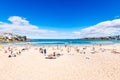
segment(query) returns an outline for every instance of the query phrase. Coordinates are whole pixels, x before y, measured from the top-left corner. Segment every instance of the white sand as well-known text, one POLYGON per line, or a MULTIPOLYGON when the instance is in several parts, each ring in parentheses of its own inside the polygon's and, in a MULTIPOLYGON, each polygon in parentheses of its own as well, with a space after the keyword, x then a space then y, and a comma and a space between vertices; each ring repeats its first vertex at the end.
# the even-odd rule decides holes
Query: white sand
MULTIPOLYGON (((106 45, 102 46, 95 46, 95 50, 98 51, 94 54, 89 53, 91 52, 92 46, 88 46, 87 47, 86 51, 85 49, 86 54, 80 54, 81 51, 82 51, 83 47, 85 47, 87 46, 76 46, 80 49, 80 52, 78 53, 77 53, 74 48, 77 47, 72 45, 71 50, 68 54, 67 52, 67 48, 66 48, 63 46, 61 46, 61 49, 63 49, 63 51, 59 50, 57 50, 57 47, 53 46, 51 47, 45 46, 44 48, 48 49, 47 50, 47 55, 48 53, 52 53, 55 51, 64 55, 58 57, 55 59, 45 59, 45 57, 44 55, 39 53, 39 47, 32 46, 29 50, 24 51, 21 55, 17 55, 17 57, 14 57, 8 58, 8 54, 10 53, 4 53, 4 51, 5 50, 1 49, 0 54, 0 80, 120 80, 120 54, 117 54, 111 53, 111 51, 114 47, 117 51, 120 51, 120 45, 106 45), (99 50, 101 48, 106 50, 103 52, 99 50), (52 48, 54 47, 55 50, 53 52, 52 48)), ((15 46, 18 48, 16 49, 22 49, 24 46, 23 47, 19 46, 15 46)), ((4 48, 6 49, 9 47, 7 46, 4 48)))

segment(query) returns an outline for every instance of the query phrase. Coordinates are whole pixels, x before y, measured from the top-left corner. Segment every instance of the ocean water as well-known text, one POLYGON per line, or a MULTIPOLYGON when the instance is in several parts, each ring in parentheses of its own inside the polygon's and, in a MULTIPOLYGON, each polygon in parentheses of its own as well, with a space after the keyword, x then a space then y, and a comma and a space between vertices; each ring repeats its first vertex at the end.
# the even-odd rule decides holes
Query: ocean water
MULTIPOLYGON (((69 45, 69 44, 76 45, 85 45, 98 44, 120 44, 120 40, 86 40, 72 39, 31 39, 30 42, 30 44, 34 46, 47 45, 66 45, 64 44, 69 45)), ((25 45, 28 43, 26 42, 12 42, 10 43, 4 43, 2 44, 9 45, 25 45)))

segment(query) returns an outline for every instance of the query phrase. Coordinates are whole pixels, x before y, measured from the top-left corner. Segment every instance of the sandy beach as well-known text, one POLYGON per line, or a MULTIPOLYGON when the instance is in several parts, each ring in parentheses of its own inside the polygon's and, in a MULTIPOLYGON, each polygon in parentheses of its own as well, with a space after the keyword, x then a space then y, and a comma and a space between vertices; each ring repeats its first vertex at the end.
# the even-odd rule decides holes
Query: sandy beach
POLYGON ((120 80, 120 0, 0 0, 0 80, 120 80))
POLYGON ((24 48, 27 46, 2 46, 0 49, 0 80, 120 80, 120 45, 118 44, 114 44, 116 45, 101 45, 103 46, 97 45, 84 45, 64 46, 31 46, 28 48, 24 48), (8 57, 11 53, 10 54, 9 48, 10 48, 14 49, 12 55, 13 53, 17 56, 16 57, 12 56, 13 57, 8 57), (45 49, 46 49, 46 54, 40 52, 40 48, 45 49), (51 57, 49 56, 56 58, 54 59, 46 59, 46 57, 51 57), (20 51, 20 54, 17 53, 17 51, 20 51), (54 57, 53 54, 53 53, 55 53, 54 57))

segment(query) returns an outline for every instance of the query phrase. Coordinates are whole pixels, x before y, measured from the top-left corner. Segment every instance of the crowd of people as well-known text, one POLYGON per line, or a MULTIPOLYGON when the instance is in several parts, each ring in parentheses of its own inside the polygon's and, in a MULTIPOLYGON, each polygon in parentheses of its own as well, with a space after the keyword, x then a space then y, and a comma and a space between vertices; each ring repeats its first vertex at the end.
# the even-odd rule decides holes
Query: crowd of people
MULTIPOLYGON (((49 49, 49 47, 47 48, 43 47, 38 47, 39 49, 39 53, 44 55, 46 59, 56 59, 56 57, 57 57, 63 54, 64 53, 62 53, 64 49, 63 50, 63 46, 65 48, 67 53, 71 53, 72 50, 76 51, 78 53, 83 54, 87 54, 88 52, 87 50, 90 49, 89 51, 89 53, 90 53, 94 54, 98 52, 98 51, 105 52, 106 51, 108 50, 106 49, 105 49, 100 46, 99 45, 99 50, 98 49, 98 47, 96 50, 96 47, 94 45, 91 47, 90 48, 87 46, 82 47, 82 48, 78 46, 72 46, 70 45, 58 46, 59 45, 52 47, 52 52, 49 52, 48 48, 49 49), (58 50, 59 50, 59 52, 55 51, 58 50)), ((7 47, 2 46, 1 45, 0 50, 7 54, 10 54, 8 56, 9 58, 14 57, 15 57, 22 54, 23 53, 25 53, 23 52, 30 49, 30 44, 27 46, 19 49, 16 47, 9 46, 7 47)), ((114 49, 113 50, 112 48, 111 53, 120 53, 120 52, 119 52, 114 49)), ((74 54, 73 52, 72 54, 74 54)))

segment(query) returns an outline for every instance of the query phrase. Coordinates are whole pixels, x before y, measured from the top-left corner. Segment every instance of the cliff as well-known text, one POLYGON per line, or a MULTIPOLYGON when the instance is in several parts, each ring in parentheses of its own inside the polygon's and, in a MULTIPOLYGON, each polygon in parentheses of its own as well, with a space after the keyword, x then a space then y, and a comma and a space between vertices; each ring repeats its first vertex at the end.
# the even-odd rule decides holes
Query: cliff
POLYGON ((112 36, 100 37, 92 37, 86 38, 82 38, 80 39, 91 40, 120 40, 120 35, 116 35, 118 36, 112 36))
POLYGON ((22 36, 10 33, 0 33, 0 42, 20 42, 28 40, 27 39, 27 37, 26 36, 22 36))

